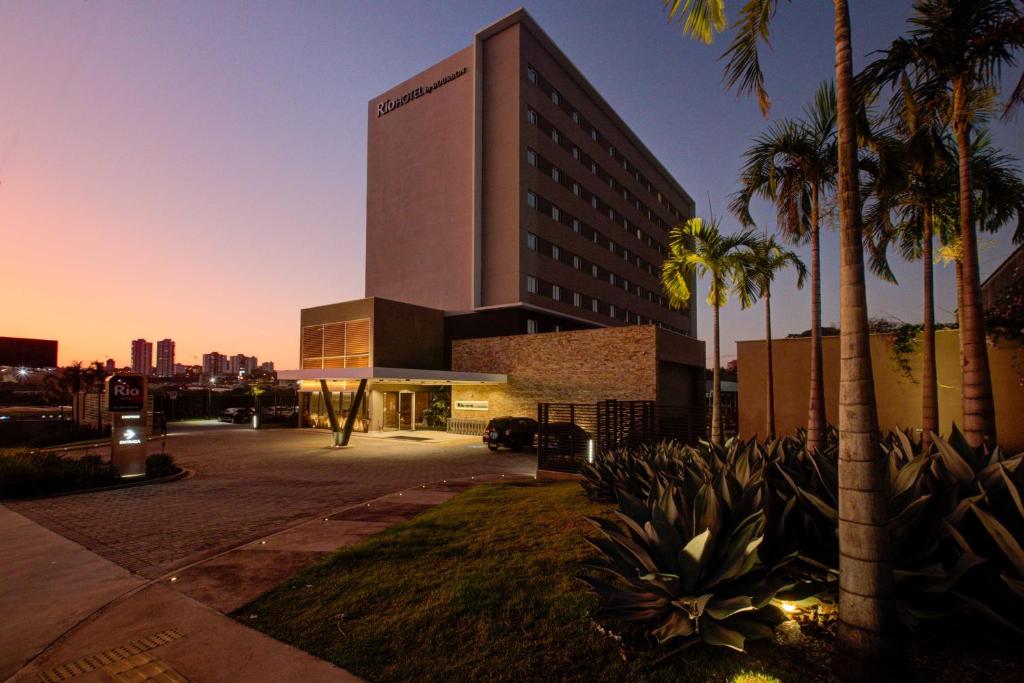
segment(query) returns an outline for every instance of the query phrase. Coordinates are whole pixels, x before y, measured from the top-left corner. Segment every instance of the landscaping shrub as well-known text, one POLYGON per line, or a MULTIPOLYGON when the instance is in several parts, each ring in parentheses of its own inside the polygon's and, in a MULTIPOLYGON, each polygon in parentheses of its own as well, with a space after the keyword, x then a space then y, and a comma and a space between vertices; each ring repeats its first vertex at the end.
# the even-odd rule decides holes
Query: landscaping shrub
MULTIPOLYGON (((604 557, 583 564, 590 573, 584 578, 602 600, 598 615, 642 624, 659 643, 674 637, 742 647, 744 631, 718 622, 710 628, 713 642, 701 636, 707 605, 723 598, 751 598, 744 612, 728 615, 743 620, 767 606, 764 597, 798 601, 834 603, 838 587, 838 440, 833 429, 825 448, 808 453, 803 436, 760 442, 731 439, 723 446, 669 444, 597 454, 593 463, 584 467, 583 487, 590 499, 619 502, 618 522, 596 521, 604 537, 593 543, 604 557), (736 550, 718 552, 745 538, 753 547, 743 558, 743 592, 734 595, 729 587, 703 582, 726 573, 737 559, 736 550), (687 549, 691 542, 702 546, 701 563, 695 576, 687 549), (720 637, 722 627, 742 636, 720 637), (694 604, 695 592, 709 602, 694 604)), ((1024 550, 1019 539, 1024 538, 1024 454, 1008 458, 998 449, 972 448, 955 426, 948 440, 933 435, 930 448, 898 431, 881 439, 889 475, 891 548, 899 611, 906 626, 916 627, 922 620, 968 614, 982 616, 1024 634, 1024 550)))
POLYGON ((109 462, 95 455, 87 455, 76 459, 62 457, 56 453, 38 453, 16 452, 0 455, 0 498, 23 498, 105 486, 118 483, 118 472, 109 462))
POLYGON ((146 478, 150 479, 154 478, 158 478, 174 474, 179 471, 171 455, 164 453, 156 453, 148 456, 146 460, 146 478))

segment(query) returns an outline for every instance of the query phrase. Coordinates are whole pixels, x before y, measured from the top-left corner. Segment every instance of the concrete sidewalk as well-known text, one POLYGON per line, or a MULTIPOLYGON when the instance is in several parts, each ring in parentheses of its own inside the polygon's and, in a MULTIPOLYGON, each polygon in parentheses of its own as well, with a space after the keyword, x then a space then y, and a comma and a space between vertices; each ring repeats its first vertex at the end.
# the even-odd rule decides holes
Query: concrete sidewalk
POLYGON ((0 565, 0 611, 6 623, 0 634, 0 679, 13 674, 13 681, 175 681, 199 680, 294 681, 357 681, 355 676, 326 662, 248 628, 226 616, 330 552, 400 523, 482 481, 515 479, 498 474, 425 484, 354 505, 343 506, 333 513, 305 521, 149 581, 118 566, 0 506, 0 556, 13 560, 0 565), (5 626, 12 623, 26 625, 16 631, 5 626))

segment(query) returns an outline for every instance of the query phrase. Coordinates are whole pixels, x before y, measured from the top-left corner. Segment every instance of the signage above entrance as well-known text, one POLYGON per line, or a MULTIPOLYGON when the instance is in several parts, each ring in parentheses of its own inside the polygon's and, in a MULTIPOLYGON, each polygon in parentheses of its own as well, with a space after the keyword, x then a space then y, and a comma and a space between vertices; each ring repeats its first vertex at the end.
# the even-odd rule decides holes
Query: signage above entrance
POLYGON ((146 397, 146 378, 140 374, 118 374, 107 378, 108 411, 113 412, 138 412, 144 410, 146 397))
POLYGON ((377 116, 378 118, 418 98, 430 93, 457 78, 463 75, 468 71, 466 66, 427 85, 415 88, 399 97, 388 99, 377 104, 377 116))
POLYGON ((479 411, 485 411, 489 410, 489 401, 460 400, 456 400, 454 407, 456 410, 479 411))

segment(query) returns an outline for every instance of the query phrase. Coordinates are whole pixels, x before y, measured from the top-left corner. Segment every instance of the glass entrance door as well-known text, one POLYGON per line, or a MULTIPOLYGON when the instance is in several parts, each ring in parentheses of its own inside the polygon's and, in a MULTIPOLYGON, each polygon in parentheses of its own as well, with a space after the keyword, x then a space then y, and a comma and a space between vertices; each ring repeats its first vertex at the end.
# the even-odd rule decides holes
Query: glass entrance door
POLYGON ((414 412, 415 394, 410 392, 402 392, 398 394, 398 429, 406 430, 414 428, 413 419, 414 412))
POLYGON ((383 392, 383 413, 382 428, 386 430, 389 429, 399 429, 399 394, 396 392, 383 392))

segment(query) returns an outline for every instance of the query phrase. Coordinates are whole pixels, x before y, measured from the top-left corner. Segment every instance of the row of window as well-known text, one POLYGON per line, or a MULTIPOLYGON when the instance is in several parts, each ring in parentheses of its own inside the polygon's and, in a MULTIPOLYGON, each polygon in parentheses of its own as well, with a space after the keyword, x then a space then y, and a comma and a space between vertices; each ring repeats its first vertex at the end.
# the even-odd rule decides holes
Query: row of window
POLYGON ((613 319, 620 320, 628 324, 656 323, 653 319, 641 316, 627 309, 603 302, 596 298, 570 289, 563 286, 551 283, 531 275, 526 275, 527 292, 548 297, 558 302, 569 303, 578 308, 607 316, 613 319))
MULTIPOLYGON (((667 253, 667 249, 662 243, 623 216, 602 200, 594 193, 584 187, 571 176, 532 149, 527 147, 527 163, 541 170, 553 180, 571 191, 582 200, 590 204, 596 212, 616 225, 621 225, 624 231, 658 253, 663 258, 667 253)), ((643 269, 647 266, 637 265, 643 269)))
POLYGON ((596 142, 608 151, 609 156, 617 162, 640 186, 645 188, 650 195, 656 197, 658 203, 665 207, 677 222, 682 220, 682 214, 650 181, 646 176, 619 151, 573 106, 545 79, 537 71, 534 67, 527 65, 527 80, 535 85, 558 107, 569 114, 574 123, 588 133, 592 140, 596 142))
POLYGON ((578 271, 590 274, 593 278, 607 282, 611 285, 665 309, 669 308, 666 299, 657 293, 613 272, 554 243, 528 232, 526 236, 527 248, 531 250, 547 256, 554 260, 571 267, 578 271))
POLYGON ((652 276, 660 277, 660 267, 652 263, 612 240, 596 229, 570 214, 545 198, 538 195, 529 189, 526 195, 527 205, 557 222, 569 228, 584 239, 609 250, 609 252, 621 257, 623 261, 652 276))

